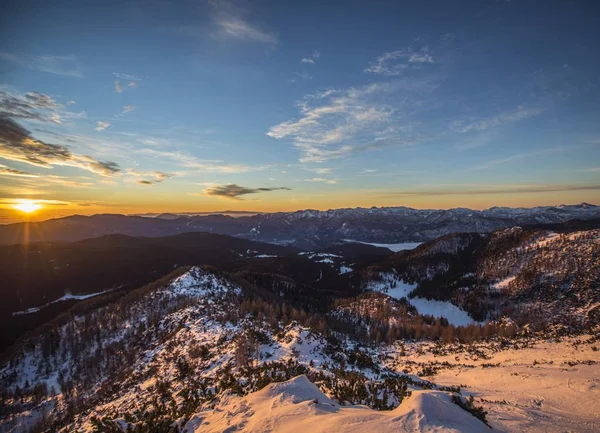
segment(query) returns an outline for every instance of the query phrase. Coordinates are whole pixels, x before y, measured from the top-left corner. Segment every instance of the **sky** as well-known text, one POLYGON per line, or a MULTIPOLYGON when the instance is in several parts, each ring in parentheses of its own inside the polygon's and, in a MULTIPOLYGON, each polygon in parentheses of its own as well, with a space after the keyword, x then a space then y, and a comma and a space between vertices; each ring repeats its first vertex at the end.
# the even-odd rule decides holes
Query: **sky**
POLYGON ((363 1, 331 2, 301 1, 70 1, 8 1, 0 18, 0 223, 56 217, 70 214, 221 211, 226 209, 264 212, 345 207, 398 206, 429 208, 557 205, 600 201, 600 6, 593 0, 363 1), (31 199, 43 208, 31 214, 16 211, 14 204, 31 199))

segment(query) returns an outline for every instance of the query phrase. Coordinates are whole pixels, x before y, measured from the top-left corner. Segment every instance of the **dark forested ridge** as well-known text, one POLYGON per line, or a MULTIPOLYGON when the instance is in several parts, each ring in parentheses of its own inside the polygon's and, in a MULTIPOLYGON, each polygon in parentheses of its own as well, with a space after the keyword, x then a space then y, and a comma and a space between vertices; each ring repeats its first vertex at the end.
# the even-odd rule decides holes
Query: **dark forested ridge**
MULTIPOLYGON (((295 248, 257 242, 228 236, 196 232, 161 238, 149 238, 111 235, 75 242, 39 242, 26 245, 0 246, 0 270, 4 288, 0 293, 0 323, 5 331, 0 338, 0 347, 5 347, 24 331, 40 325, 78 301, 73 299, 54 302, 67 294, 78 296, 110 291, 125 292, 148 283, 168 273, 178 266, 202 264, 215 266, 233 273, 255 274, 259 279, 286 278, 306 289, 297 293, 313 299, 323 296, 327 299, 347 295, 350 275, 340 275, 339 269, 298 254, 295 248), (38 309, 25 314, 13 314, 33 309, 38 309)), ((352 262, 371 264, 392 253, 388 250, 361 244, 349 244, 340 248, 348 251, 352 262)), ((344 259, 340 255, 336 260, 340 262, 344 259)))

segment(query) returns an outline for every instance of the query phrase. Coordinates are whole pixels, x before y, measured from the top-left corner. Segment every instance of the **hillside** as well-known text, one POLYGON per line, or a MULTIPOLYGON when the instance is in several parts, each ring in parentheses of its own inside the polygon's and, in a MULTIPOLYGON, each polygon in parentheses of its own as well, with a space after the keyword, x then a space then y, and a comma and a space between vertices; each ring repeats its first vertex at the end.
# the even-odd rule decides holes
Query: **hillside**
POLYGON ((396 253, 378 265, 365 268, 362 274, 364 288, 384 292, 397 297, 407 297, 415 300, 424 299, 434 302, 447 302, 466 311, 476 320, 492 320, 506 315, 519 323, 529 323, 542 328, 552 323, 570 324, 575 327, 593 326, 598 323, 600 300, 598 289, 600 282, 600 229, 579 230, 563 226, 556 231, 519 227, 497 231, 490 234, 451 234, 421 245, 413 250, 396 253))
MULTIPOLYGON (((255 297, 257 288, 213 271, 192 268, 171 279, 135 291, 113 303, 97 307, 82 303, 77 311, 60 317, 28 339, 20 349, 12 351, 0 371, 3 393, 4 430, 42 423, 47 427, 104 431, 120 424, 122 419, 148 429, 176 422, 181 426, 194 420, 194 412, 200 404, 227 402, 230 394, 244 395, 260 390, 269 383, 289 380, 303 373, 340 405, 361 404, 382 410, 398 407, 409 394, 408 390, 429 389, 456 391, 382 368, 376 359, 376 352, 351 341, 342 341, 327 335, 323 317, 298 310, 285 304, 262 301, 255 297)), ((469 420, 471 415, 449 402, 451 397, 433 393, 434 405, 442 405, 450 417, 468 425, 481 425, 469 420)), ((291 382, 307 388, 306 379, 297 379, 291 382)), ((432 426, 440 420, 431 419, 432 426)))

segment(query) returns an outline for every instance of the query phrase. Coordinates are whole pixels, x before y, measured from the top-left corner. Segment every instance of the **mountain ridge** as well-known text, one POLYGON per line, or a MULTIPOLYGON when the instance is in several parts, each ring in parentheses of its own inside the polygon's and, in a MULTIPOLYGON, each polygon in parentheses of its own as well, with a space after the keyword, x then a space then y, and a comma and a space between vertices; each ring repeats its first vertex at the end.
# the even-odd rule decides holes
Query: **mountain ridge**
POLYGON ((135 216, 115 214, 76 215, 36 222, 0 225, 0 241, 1 245, 40 241, 74 241, 116 233, 134 236, 162 237, 187 232, 204 231, 272 243, 287 244, 299 241, 327 241, 347 239, 369 242, 419 242, 431 240, 446 234, 458 232, 489 232, 518 225, 547 224, 563 223, 570 220, 587 220, 600 218, 600 206, 581 203, 574 205, 542 206, 527 208, 494 207, 484 210, 474 210, 465 208, 439 209, 416 209, 402 206, 396 207, 344 208, 321 211, 308 209, 291 212, 281 212, 234 217, 221 214, 195 216, 172 214, 167 218, 135 216))

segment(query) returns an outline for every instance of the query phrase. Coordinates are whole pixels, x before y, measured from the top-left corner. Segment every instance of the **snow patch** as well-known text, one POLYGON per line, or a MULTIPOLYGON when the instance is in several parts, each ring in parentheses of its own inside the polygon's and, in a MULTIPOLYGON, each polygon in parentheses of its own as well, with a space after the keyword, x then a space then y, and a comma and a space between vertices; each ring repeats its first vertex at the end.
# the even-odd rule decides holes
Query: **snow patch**
POLYGON ((393 252, 397 252, 405 250, 412 250, 421 245, 421 242, 415 242, 393 243, 374 243, 355 240, 347 239, 341 239, 346 242, 356 243, 360 243, 370 245, 377 247, 386 248, 393 252))

